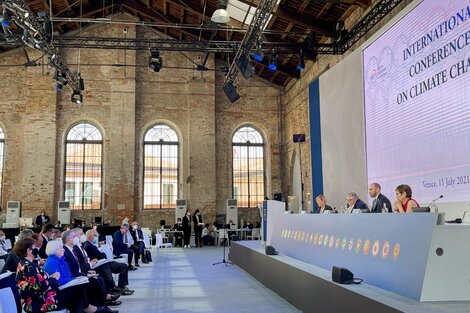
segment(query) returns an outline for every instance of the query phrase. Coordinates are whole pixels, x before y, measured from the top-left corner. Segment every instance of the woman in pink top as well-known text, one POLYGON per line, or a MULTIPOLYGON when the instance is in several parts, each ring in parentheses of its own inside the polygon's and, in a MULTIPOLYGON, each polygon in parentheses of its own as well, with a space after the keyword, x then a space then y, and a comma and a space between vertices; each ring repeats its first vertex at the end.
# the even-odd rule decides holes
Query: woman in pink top
POLYGON ((400 185, 395 188, 396 193, 396 199, 394 202, 393 209, 395 212, 406 213, 411 213, 413 207, 419 207, 418 203, 413 199, 412 198, 412 190, 410 186, 405 184, 400 185))

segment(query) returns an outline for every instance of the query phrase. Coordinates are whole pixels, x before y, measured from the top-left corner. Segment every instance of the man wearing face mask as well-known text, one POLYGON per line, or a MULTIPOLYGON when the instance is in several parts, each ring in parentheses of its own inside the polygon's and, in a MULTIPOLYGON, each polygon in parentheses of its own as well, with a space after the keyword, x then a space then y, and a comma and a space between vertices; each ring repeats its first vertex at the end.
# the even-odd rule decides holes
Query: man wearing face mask
POLYGON ((190 248, 190 244, 191 228, 191 217, 189 209, 186 212, 185 216, 183 218, 182 222, 184 241, 184 248, 190 248))
MULTIPOLYGON (((137 221, 133 221, 135 222, 132 222, 132 228, 130 231, 131 234, 134 242, 134 244, 138 249, 138 255, 140 255, 143 263, 148 263, 148 262, 144 257, 145 249, 145 245, 143 239, 143 233, 141 229, 139 229, 139 226, 137 221)), ((136 264, 138 264, 137 259, 135 260, 136 264)))
POLYGON ((6 239, 5 233, 1 230, 0 231, 0 259, 6 260, 8 256, 8 252, 7 250, 5 241, 6 239))
POLYGON ((45 210, 41 210, 40 214, 36 217, 36 219, 35 223, 37 227, 40 227, 44 225, 45 224, 50 222, 50 219, 48 215, 46 215, 45 210))
POLYGON ((177 218, 177 222, 174 226, 173 230, 175 231, 174 235, 175 241, 175 247, 183 247, 183 227, 182 223, 181 218, 177 218))
POLYGON ((195 213, 193 217, 194 228, 195 238, 195 243, 196 247, 201 247, 202 249, 202 233, 204 226, 201 215, 199 209, 196 209, 195 213))
POLYGON ((43 242, 38 252, 40 258, 45 259, 48 257, 45 251, 48 241, 51 240, 55 233, 55 229, 53 224, 48 223, 43 226, 42 229, 41 235, 43 239, 43 242))
MULTIPOLYGON (((115 293, 119 293, 126 296, 131 295, 135 292, 127 288, 126 285, 128 285, 128 269, 126 264, 117 262, 116 261, 112 261, 101 265, 97 267, 96 270, 104 280, 107 288, 108 292, 115 293), (114 273, 119 275, 118 282, 118 286, 116 286, 112 275, 114 273)), ((91 229, 86 232, 86 241, 83 243, 83 247, 88 256, 91 261, 105 259, 107 258, 105 253, 98 250, 97 245, 98 241, 97 232, 91 229)))
MULTIPOLYGON (((96 273, 91 268, 90 264, 86 261, 86 269, 82 270, 79 263, 77 250, 78 252, 80 249, 80 242, 79 237, 77 237, 74 231, 65 231, 62 235, 62 241, 64 245, 64 258, 73 277, 86 276, 90 278, 89 283, 84 286, 86 293, 91 304, 98 306, 108 305, 107 300, 116 300, 120 295, 114 296, 110 294, 107 294, 103 278, 99 277, 95 277, 96 273)), ((118 303, 112 303, 116 305, 118 303)))

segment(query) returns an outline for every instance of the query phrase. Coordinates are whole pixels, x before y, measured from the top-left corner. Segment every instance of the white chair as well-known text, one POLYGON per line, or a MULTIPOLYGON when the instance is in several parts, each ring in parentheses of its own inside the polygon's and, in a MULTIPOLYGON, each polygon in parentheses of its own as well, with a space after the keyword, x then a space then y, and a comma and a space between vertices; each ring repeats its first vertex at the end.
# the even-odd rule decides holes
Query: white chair
POLYGON ((4 244, 6 249, 8 250, 12 249, 12 244, 10 239, 5 239, 4 244))
POLYGON ((226 241, 228 238, 228 234, 227 229, 220 229, 216 232, 218 233, 217 238, 217 245, 220 246, 220 242, 226 241))
POLYGON ((111 247, 107 244, 103 245, 101 245, 100 250, 101 252, 105 253, 108 260, 114 260, 114 261, 127 264, 127 258, 127 254, 125 254, 126 257, 122 257, 124 254, 120 257, 118 258, 114 258, 113 255, 111 247))
POLYGON ((171 248, 173 247, 172 243, 165 243, 163 242, 163 238, 161 234, 156 234, 156 245, 155 245, 158 252, 161 248, 171 248))
POLYGON ((0 260, 0 272, 1 272, 5 264, 5 260, 1 259, 0 260))
POLYGON ((256 237, 256 240, 260 240, 260 228, 253 228, 251 232, 251 235, 247 235, 247 239, 255 240, 256 237))
POLYGON ((113 237, 110 235, 106 235, 105 237, 106 241, 106 244, 110 246, 111 247, 112 247, 113 237))

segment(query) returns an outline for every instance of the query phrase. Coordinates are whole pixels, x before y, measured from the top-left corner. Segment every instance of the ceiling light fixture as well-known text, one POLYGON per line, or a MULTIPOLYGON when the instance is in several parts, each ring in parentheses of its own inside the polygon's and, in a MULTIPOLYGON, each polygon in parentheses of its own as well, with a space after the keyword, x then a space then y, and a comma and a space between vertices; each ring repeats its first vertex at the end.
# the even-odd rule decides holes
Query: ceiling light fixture
POLYGON ((278 57, 278 53, 276 53, 274 52, 270 59, 268 67, 270 70, 275 71, 277 69, 278 57))
POLYGON ((230 17, 227 11, 226 10, 228 2, 228 0, 218 0, 218 2, 215 10, 211 18, 211 21, 215 23, 221 24, 225 24, 229 22, 230 21, 230 17))
POLYGON ((155 50, 153 50, 152 52, 151 50, 151 55, 149 56, 148 67, 155 72, 159 72, 161 70, 162 66, 162 59, 160 56, 160 55, 159 51, 155 50))

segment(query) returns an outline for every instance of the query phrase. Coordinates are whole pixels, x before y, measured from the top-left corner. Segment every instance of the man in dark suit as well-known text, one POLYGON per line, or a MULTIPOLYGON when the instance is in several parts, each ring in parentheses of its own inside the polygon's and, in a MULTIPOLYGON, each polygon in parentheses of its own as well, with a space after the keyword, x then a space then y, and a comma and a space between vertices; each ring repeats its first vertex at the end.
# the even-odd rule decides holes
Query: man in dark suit
POLYGON ((40 227, 47 223, 50 223, 50 219, 48 215, 46 215, 45 210, 41 210, 40 216, 39 214, 36 218, 36 219, 35 223, 37 227, 40 227))
POLYGON ((112 246, 113 244, 113 254, 117 256, 119 256, 122 254, 127 254, 128 256, 128 266, 129 270, 136 270, 136 268, 132 266, 132 260, 134 253, 134 251, 130 249, 130 248, 132 244, 128 242, 128 238, 126 234, 128 232, 128 228, 129 228, 127 224, 122 224, 119 230, 114 234, 113 239, 112 246))
POLYGON ((135 222, 132 222, 132 229, 130 229, 130 232, 132 236, 134 242, 134 246, 138 248, 138 253, 136 253, 135 262, 135 264, 138 264, 138 260, 139 256, 140 256, 143 263, 148 263, 144 256, 145 250, 144 236, 142 230, 140 229, 137 221, 133 221, 135 222))
POLYGON ((372 213, 380 213, 385 211, 384 208, 386 208, 386 212, 392 212, 392 208, 390 200, 385 196, 381 193, 381 188, 380 184, 376 183, 371 183, 369 186, 369 194, 372 199, 373 197, 373 200, 371 210, 372 213))
POLYGON ((177 222, 174 226, 173 230, 175 231, 174 235, 175 241, 175 247, 179 246, 182 247, 183 247, 183 227, 182 223, 181 218, 177 218, 177 222))
POLYGON ((46 247, 48 242, 53 234, 55 230, 55 228, 53 224, 47 223, 49 224, 45 224, 42 228, 41 235, 43 239, 43 242, 38 252, 39 257, 43 259, 47 259, 48 256, 47 255, 45 252, 46 247))
POLYGON ((354 209, 361 209, 362 213, 368 213, 369 209, 366 203, 359 199, 356 193, 354 192, 349 192, 346 199, 348 206, 347 211, 348 209, 348 213, 352 213, 354 209))
MULTIPOLYGON (((128 268, 126 264, 117 262, 115 261, 111 261, 100 266, 95 269, 105 281, 106 286, 107 290, 113 293, 116 292, 120 293, 122 295, 130 295, 134 293, 134 291, 127 288, 128 282, 128 268), (115 285, 112 275, 112 273, 119 274, 118 282, 118 286, 115 285)), ((91 229, 86 232, 86 240, 83 245, 83 247, 90 260, 99 260, 107 258, 105 253, 100 251, 96 246, 98 242, 98 236, 96 230, 91 229)))
POLYGON ((326 199, 324 195, 321 194, 316 197, 316 202, 318 206, 318 213, 320 214, 327 213, 327 211, 330 213, 332 213, 333 209, 328 205, 326 203, 326 199))

